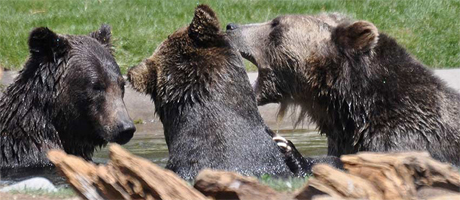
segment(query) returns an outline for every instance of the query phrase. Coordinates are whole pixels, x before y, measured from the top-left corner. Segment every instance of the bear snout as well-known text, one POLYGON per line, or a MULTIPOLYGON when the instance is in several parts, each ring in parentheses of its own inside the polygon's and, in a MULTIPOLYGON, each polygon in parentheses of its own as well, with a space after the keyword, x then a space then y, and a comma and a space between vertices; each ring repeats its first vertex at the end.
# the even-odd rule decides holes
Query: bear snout
POLYGON ((113 141, 110 141, 117 143, 121 145, 128 143, 133 136, 136 129, 132 121, 129 120, 129 121, 119 123, 117 127, 117 130, 113 138, 113 141))
POLYGON ((229 30, 234 30, 238 28, 238 25, 233 23, 229 23, 226 27, 227 32, 229 30))

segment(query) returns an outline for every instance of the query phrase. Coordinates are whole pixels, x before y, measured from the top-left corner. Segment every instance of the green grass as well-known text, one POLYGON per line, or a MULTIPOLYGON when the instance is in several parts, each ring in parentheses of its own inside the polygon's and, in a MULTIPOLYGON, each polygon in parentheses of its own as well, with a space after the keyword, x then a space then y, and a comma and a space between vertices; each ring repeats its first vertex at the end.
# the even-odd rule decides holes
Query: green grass
MULTIPOLYGON (((7 86, 6 86, 2 84, 0 84, 0 93, 1 93, 5 90, 7 86)), ((1 78, 1 77, 0 76, 0 78, 1 78)))
POLYGON ((292 192, 305 186, 310 176, 306 176, 305 178, 295 177, 291 177, 287 179, 285 179, 275 178, 269 175, 265 175, 260 178, 259 179, 260 182, 272 188, 277 191, 282 192, 292 192))
POLYGON ((59 199, 75 197, 78 196, 72 188, 60 188, 55 192, 51 192, 44 190, 28 190, 30 189, 22 190, 15 190, 8 192, 11 194, 23 194, 33 196, 39 196, 51 198, 55 199, 59 199))
POLYGON ((28 56, 27 41, 28 34, 33 27, 46 26, 59 33, 76 34, 86 34, 96 29, 103 23, 109 23, 113 28, 113 37, 116 48, 116 58, 125 73, 126 68, 136 64, 151 54, 157 45, 175 30, 190 23, 193 13, 194 7, 201 3, 209 4, 217 13, 221 21, 222 28, 229 22, 243 23, 262 22, 283 14, 312 14, 322 12, 340 12, 348 14, 356 18, 371 21, 382 31, 394 37, 416 57, 427 65, 436 68, 460 67, 460 0, 356 0, 352 1, 344 0, 293 0, 289 1, 281 0, 266 1, 248 0, 222 0, 218 1, 204 0, 176 0, 172 1, 164 0, 1 0, 0 7, 0 66, 9 69, 20 69, 28 56))
POLYGON ((134 124, 138 125, 139 124, 144 124, 145 122, 141 119, 136 119, 135 121, 134 119, 134 124))

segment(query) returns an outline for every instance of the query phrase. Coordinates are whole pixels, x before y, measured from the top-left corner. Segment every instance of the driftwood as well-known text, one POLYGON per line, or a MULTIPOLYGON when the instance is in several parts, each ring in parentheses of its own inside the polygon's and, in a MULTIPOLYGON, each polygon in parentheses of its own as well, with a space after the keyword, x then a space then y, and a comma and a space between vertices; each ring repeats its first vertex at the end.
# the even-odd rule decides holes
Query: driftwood
POLYGON ((312 170, 314 177, 309 179, 307 188, 295 196, 296 199, 310 199, 318 195, 322 195, 327 194, 334 198, 371 199, 369 200, 378 199, 383 199, 380 191, 370 182, 364 179, 338 170, 325 164, 319 164, 314 166, 312 170))
POLYGON ((310 179, 306 187, 300 191, 294 196, 298 199, 309 199, 319 195, 327 195, 334 198, 369 199, 439 199, 455 197, 460 198, 460 175, 457 170, 448 164, 441 163, 431 158, 428 153, 412 152, 388 154, 378 153, 359 153, 355 155, 348 155, 340 157, 345 167, 343 168, 349 172, 340 171, 326 165, 314 165, 313 170, 314 178, 310 179))
POLYGON ((61 151, 54 150, 49 152, 48 157, 55 165, 82 198, 94 200, 105 199, 163 199, 167 200, 180 199, 207 199, 204 195, 194 189, 186 182, 171 171, 159 167, 147 160, 135 156, 129 153, 118 145, 110 145, 110 152, 111 161, 105 166, 97 166, 74 156, 67 155, 61 151))
POLYGON ((341 156, 345 172, 323 164, 313 166, 313 177, 309 179, 306 186, 293 194, 281 193, 275 191, 269 187, 259 183, 256 178, 246 177, 233 172, 227 172, 208 170, 204 170, 198 174, 194 187, 191 186, 172 172, 157 166, 147 160, 132 155, 118 145, 110 145, 110 162, 106 165, 96 165, 74 156, 68 155, 61 151, 50 151, 48 157, 55 165, 81 197, 94 200, 105 199, 234 199, 246 200, 253 199, 283 200, 288 199, 367 199, 371 200, 390 199, 428 199, 432 200, 451 199, 460 199, 460 175, 457 170, 447 164, 441 163, 433 159, 426 153, 413 152, 388 154, 378 153, 361 153, 354 155, 341 156))
POLYGON ((287 196, 282 194, 275 191, 268 186, 260 184, 256 178, 243 176, 236 173, 230 172, 219 171, 209 170, 202 170, 198 175, 194 186, 197 190, 210 197, 214 199, 231 199, 248 200, 259 199, 270 200, 291 199, 287 196))

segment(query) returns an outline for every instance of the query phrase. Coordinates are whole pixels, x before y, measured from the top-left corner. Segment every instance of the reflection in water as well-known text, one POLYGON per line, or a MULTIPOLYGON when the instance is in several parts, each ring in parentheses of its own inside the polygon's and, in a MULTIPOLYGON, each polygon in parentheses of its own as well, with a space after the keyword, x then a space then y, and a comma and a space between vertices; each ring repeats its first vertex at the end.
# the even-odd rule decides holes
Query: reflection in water
MULTIPOLYGON (((135 137, 129 142, 122 146, 135 155, 145 158, 163 167, 165 166, 168 160, 168 149, 163 134, 159 135, 150 135, 146 134, 146 135, 135 137)), ((109 154, 107 146, 95 153, 93 157, 93 161, 97 163, 106 163, 109 158, 109 154)))
POLYGON ((327 154, 327 139, 325 135, 320 135, 318 131, 312 130, 298 129, 300 130, 282 130, 278 131, 278 135, 279 134, 292 142, 300 153, 304 156, 318 156, 327 154))
MULTIPOLYGON (((128 143, 122 146, 135 155, 148 159, 154 163, 164 167, 168 160, 168 150, 163 133, 159 134, 139 134, 136 136, 128 143)), ((318 132, 304 129, 297 130, 281 130, 277 133, 290 140, 295 144, 297 149, 305 156, 309 156, 326 155, 327 151, 326 136, 321 136, 318 132)), ((63 185, 66 181, 58 175, 53 168, 48 168, 32 169, 28 168, 26 169, 4 170, 1 171, 0 181, 0 185, 8 184, 37 176, 44 177, 51 180, 55 185, 63 185)), ((107 147, 105 147, 95 153, 92 160, 97 163, 106 163, 108 159, 109 155, 107 147)))
MULTIPOLYGON (((134 154, 150 160, 154 163, 163 167, 166 166, 168 159, 168 149, 163 134, 154 136, 148 135, 134 138, 128 143, 122 146, 134 154)), ((327 145, 325 136, 321 136, 318 132, 301 129, 302 130, 280 130, 278 133, 294 143, 297 149, 305 156, 327 155, 327 145)), ((98 163, 106 163, 109 155, 107 147, 106 147, 95 153, 93 160, 98 163)))

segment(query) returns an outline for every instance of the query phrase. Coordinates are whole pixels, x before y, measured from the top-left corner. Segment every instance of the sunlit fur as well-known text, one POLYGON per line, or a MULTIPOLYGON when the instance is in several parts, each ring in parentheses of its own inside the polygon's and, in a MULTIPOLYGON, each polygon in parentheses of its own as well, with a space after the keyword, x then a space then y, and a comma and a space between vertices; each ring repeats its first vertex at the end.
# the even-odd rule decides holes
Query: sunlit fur
POLYGON ((290 107, 301 107, 299 121, 308 116, 328 138, 328 154, 337 156, 364 151, 395 151, 418 150, 427 151, 437 159, 460 165, 460 95, 449 87, 412 56, 392 38, 383 33, 379 33, 375 25, 369 22, 352 20, 339 14, 323 14, 321 15, 291 15, 281 16, 264 23, 234 26, 227 33, 231 41, 240 51, 243 56, 258 66, 259 74, 255 87, 258 104, 281 103, 281 115, 290 107))

